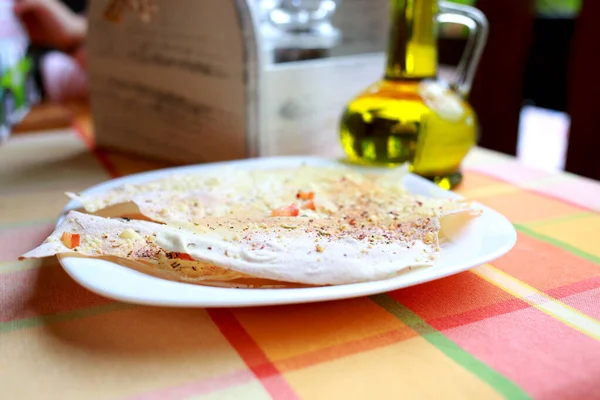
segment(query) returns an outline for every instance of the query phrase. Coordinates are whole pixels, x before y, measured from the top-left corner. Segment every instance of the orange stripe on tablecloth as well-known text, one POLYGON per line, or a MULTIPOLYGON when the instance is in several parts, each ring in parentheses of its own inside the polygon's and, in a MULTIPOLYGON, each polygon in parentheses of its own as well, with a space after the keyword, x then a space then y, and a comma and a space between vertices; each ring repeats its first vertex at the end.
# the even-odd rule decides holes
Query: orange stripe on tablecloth
POLYGON ((277 367, 283 372, 302 369, 308 367, 329 361, 383 347, 406 340, 407 339, 418 336, 418 334, 408 327, 404 327, 372 336, 347 342, 345 343, 331 346, 314 351, 277 361, 277 367))
POLYGON ((514 297, 496 286, 469 272, 465 272, 419 285, 390 292, 389 295, 426 321, 433 321, 458 314, 462 314, 514 299, 514 297), (434 293, 436 296, 423 296, 423 293, 434 293))
POLYGON ((491 187, 496 186, 501 183, 506 183, 499 180, 494 177, 484 174, 474 170, 469 169, 465 175, 463 179, 459 186, 457 186, 455 191, 460 194, 463 191, 468 191, 476 189, 481 189, 487 187, 491 187))
POLYGON ((454 315, 450 315, 432 320, 427 320, 426 322, 439 331, 450 329, 469 324, 490 318, 531 307, 528 303, 520 299, 514 298, 513 299, 507 300, 494 304, 454 315))
POLYGON ((232 313, 226 309, 207 309, 208 314, 224 336, 238 353, 253 373, 261 382, 267 391, 273 398, 294 399, 298 397, 277 368, 268 358, 264 352, 246 331, 232 313))
POLYGON ((498 193, 492 196, 484 196, 477 199, 478 202, 498 211, 503 214, 513 223, 524 224, 537 221, 560 217, 565 217, 579 213, 583 210, 580 206, 572 206, 560 200, 529 191, 518 189, 502 194, 498 193))
POLYGON ((218 391, 236 386, 251 381, 255 377, 249 370, 243 370, 224 375, 182 385, 156 391, 152 393, 134 396, 129 400, 172 400, 186 398, 193 396, 200 396, 210 394, 218 391))
POLYGON ((526 233, 518 232, 518 237, 516 245, 509 253, 493 262, 495 267, 532 286, 541 291, 547 291, 567 286, 596 277, 600 274, 600 270, 597 264, 590 259, 586 259, 584 254, 577 254, 579 251, 568 251, 574 249, 565 249, 535 237, 530 236, 526 233))

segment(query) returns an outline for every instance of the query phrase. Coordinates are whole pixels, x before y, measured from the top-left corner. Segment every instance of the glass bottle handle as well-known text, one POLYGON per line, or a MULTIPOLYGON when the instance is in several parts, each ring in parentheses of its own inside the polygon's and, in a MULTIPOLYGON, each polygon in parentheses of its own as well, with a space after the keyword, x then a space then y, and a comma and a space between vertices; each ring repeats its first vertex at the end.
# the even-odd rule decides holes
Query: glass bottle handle
POLYGON ((439 23, 452 23, 466 26, 469 30, 467 42, 462 56, 456 70, 455 77, 451 83, 451 87, 463 97, 467 97, 470 91, 473 80, 484 48, 487 40, 488 30, 488 22, 484 14, 474 7, 443 1, 439 2, 439 13, 437 19, 439 23))

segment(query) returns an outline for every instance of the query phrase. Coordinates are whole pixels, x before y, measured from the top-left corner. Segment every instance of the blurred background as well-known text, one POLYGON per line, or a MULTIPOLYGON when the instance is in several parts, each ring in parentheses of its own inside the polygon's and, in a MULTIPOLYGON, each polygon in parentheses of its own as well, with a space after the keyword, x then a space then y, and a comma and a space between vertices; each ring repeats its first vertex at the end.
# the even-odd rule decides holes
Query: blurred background
MULTIPOLYGON (((599 60, 600 48, 594 28, 594 16, 600 15, 600 2, 592 0, 453 0, 453 2, 475 6, 485 13, 490 25, 489 38, 475 80, 470 99, 479 117, 481 126, 480 146, 516 156, 526 164, 546 170, 564 170, 595 179, 600 179, 600 163, 597 156, 600 140, 596 127, 595 111, 600 102, 596 94, 600 86, 595 70, 599 60)), ((364 26, 350 26, 346 15, 368 3, 386 7, 388 1, 374 2, 363 0, 341 0, 332 22, 342 31, 341 40, 324 53, 316 52, 275 57, 272 61, 279 63, 352 54, 384 51, 387 37, 387 21, 383 12, 365 16, 364 26)), ((467 32, 463 27, 446 24, 441 27, 439 63, 450 68, 458 62, 466 42, 467 32)), ((87 1, 63 0, 64 4, 78 14, 86 15, 87 1)), ((45 118, 54 118, 57 125, 69 119, 59 107, 50 107, 45 118)), ((53 50, 47 47, 34 45, 30 48, 37 62, 53 50)), ((36 125, 38 116, 30 116, 14 129, 30 129, 36 125)), ((255 0, 260 7, 272 7, 278 2, 255 0)), ((39 85, 44 88, 44 80, 38 77, 39 85)))

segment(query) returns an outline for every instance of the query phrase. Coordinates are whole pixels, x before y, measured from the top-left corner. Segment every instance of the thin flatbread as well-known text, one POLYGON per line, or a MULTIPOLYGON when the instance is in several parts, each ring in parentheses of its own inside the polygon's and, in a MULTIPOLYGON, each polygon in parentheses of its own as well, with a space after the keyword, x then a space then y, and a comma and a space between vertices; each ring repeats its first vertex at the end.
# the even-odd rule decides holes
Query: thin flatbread
POLYGON ((240 275, 279 281, 318 285, 346 284, 384 279, 394 276, 407 268, 432 265, 438 252, 437 232, 440 224, 436 218, 418 218, 412 221, 406 221, 387 227, 377 223, 362 227, 361 218, 356 224, 294 217, 270 218, 262 222, 247 220, 217 218, 191 230, 144 221, 104 218, 72 211, 41 246, 25 254, 22 258, 36 258, 65 253, 76 253, 87 256, 114 256, 154 262, 169 260, 174 270, 183 267, 188 259, 199 261, 201 265, 216 266, 220 274, 224 274, 223 270, 232 271, 240 275), (65 235, 79 235, 80 244, 73 249, 60 240, 65 235))
POLYGON ((104 218, 74 211, 71 211, 53 233, 38 247, 22 255, 19 259, 38 258, 48 257, 59 254, 74 254, 87 257, 114 257, 142 263, 146 265, 174 272, 186 280, 204 280, 227 281, 244 278, 250 278, 246 275, 209 264, 193 260, 186 255, 162 249, 155 242, 156 228, 163 226, 152 222, 139 221, 117 218, 104 218), (77 246, 70 246, 64 236, 79 235, 77 246))
POLYGON ((69 193, 70 197, 81 202, 87 212, 96 212, 119 204, 134 203, 142 215, 153 221, 176 225, 191 223, 200 223, 206 218, 218 217, 259 218, 269 215, 272 211, 293 205, 298 208, 300 216, 325 217, 337 214, 341 208, 358 203, 363 204, 365 196, 374 201, 378 201, 391 212, 395 212, 406 216, 416 212, 421 215, 438 216, 456 211, 460 212, 470 207, 469 202, 438 199, 410 195, 402 185, 402 179, 407 169, 401 168, 385 173, 361 173, 346 167, 331 167, 321 168, 304 166, 296 168, 246 171, 229 168, 219 169, 208 174, 176 175, 136 185, 125 185, 101 194, 83 196, 69 193))
POLYGON ((435 199, 409 194, 400 182, 406 170, 398 169, 385 173, 369 174, 346 168, 301 167, 272 170, 247 171, 232 169, 221 169, 208 174, 180 175, 136 185, 126 185, 99 195, 77 197, 89 212, 99 211, 118 204, 136 203, 142 215, 155 222, 97 217, 72 211, 45 243, 23 257, 40 257, 67 252, 78 252, 87 256, 113 256, 143 260, 162 266, 165 260, 176 259, 175 263, 167 263, 174 271, 183 275, 192 267, 201 268, 201 274, 228 278, 247 277, 312 285, 338 285, 387 279, 411 268, 433 266, 440 252, 439 237, 441 217, 455 213, 475 216, 478 212, 467 200, 435 199), (80 235, 80 247, 71 248, 60 241, 64 233, 80 235))

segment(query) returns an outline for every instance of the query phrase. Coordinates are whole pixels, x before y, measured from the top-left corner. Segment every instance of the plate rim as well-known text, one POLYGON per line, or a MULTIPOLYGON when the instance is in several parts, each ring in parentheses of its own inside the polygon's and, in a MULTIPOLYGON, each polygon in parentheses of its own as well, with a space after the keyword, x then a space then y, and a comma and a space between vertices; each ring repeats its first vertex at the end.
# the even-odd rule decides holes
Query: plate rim
MULTIPOLYGON (((58 255, 59 262, 67 274, 79 284, 92 292, 108 298, 127 303, 155 306, 202 308, 225 307, 250 307, 321 302, 369 296, 413 286, 447 277, 466 271, 494 260, 511 251, 517 241, 517 233, 512 223, 502 214, 473 200, 475 205, 510 230, 502 233, 511 237, 504 243, 494 250, 474 258, 456 267, 446 267, 440 270, 432 277, 426 275, 419 279, 419 275, 410 279, 416 271, 411 271, 392 278, 383 280, 342 285, 320 286, 305 288, 279 288, 256 289, 215 287, 192 283, 168 280, 133 270, 128 270, 140 275, 142 280, 150 279, 155 280, 157 285, 183 285, 193 287, 195 291, 205 291, 209 301, 173 301, 157 300, 147 296, 143 299, 132 295, 114 294, 109 288, 99 287, 78 274, 81 258, 71 257, 67 255, 58 255), (209 297, 219 293, 229 294, 231 290, 255 299, 251 301, 230 300, 227 296, 217 301, 212 301, 209 297), (249 295, 250 292, 262 295, 249 295), (401 281, 396 285, 392 284, 396 281, 401 281), (298 292, 306 294, 298 296, 298 292)), ((88 188, 78 193, 85 194, 99 192, 133 181, 140 182, 151 180, 174 173, 208 170, 224 166, 251 166, 247 169, 272 168, 291 166, 295 163, 311 165, 346 165, 352 168, 384 171, 390 168, 371 167, 348 164, 339 159, 313 156, 278 156, 274 157, 260 157, 210 163, 177 166, 137 173, 106 180, 88 188)), ((441 188, 430 181, 409 172, 405 179, 413 179, 436 196, 459 199, 465 196, 441 188)), ((77 200, 71 200, 66 204, 57 221, 56 225, 60 224, 68 212, 82 206, 77 200)), ((105 263, 123 268, 127 268, 105 260, 86 258, 86 263, 105 263)))

